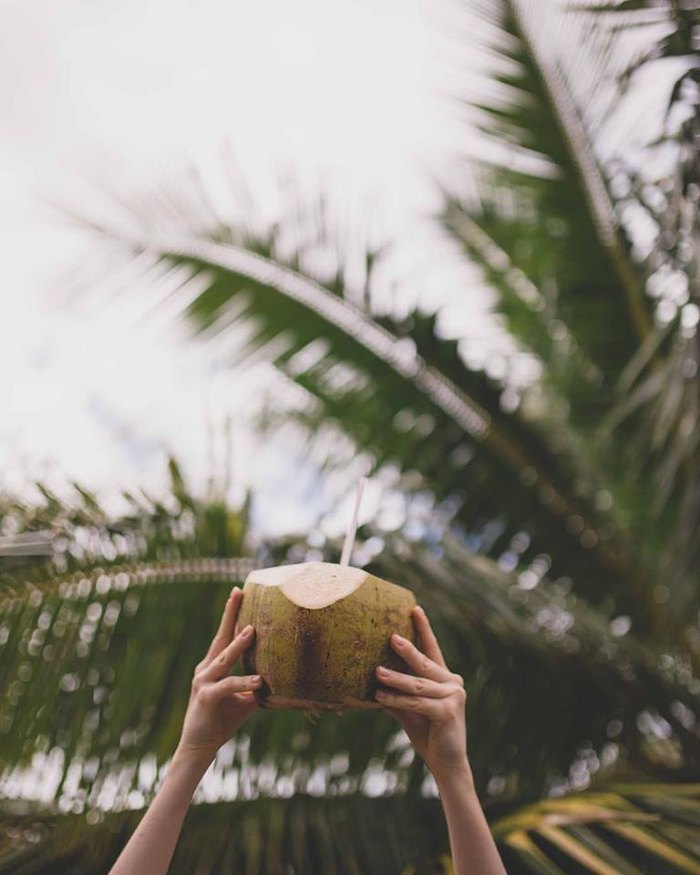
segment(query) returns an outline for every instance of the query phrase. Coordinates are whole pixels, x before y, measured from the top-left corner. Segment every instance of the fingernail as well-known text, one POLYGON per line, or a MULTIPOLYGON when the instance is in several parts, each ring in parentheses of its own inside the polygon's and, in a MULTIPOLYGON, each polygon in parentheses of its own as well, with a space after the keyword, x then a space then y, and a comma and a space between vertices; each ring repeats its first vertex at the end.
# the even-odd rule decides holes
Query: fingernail
POLYGON ((387 677, 389 673, 387 669, 381 666, 377 668, 377 674, 382 677, 387 677))
POLYGON ((262 680, 261 676, 257 675, 256 675, 251 678, 251 682, 256 685, 261 683, 263 681, 262 680))
POLYGON ((238 586, 234 586, 232 590, 231 589, 230 597, 232 597, 238 592, 240 592, 240 588, 238 586))
POLYGON ((393 637, 396 644, 401 647, 406 645, 407 644, 407 640, 401 636, 395 633, 394 633, 393 637))
POLYGON ((248 637, 252 633, 253 627, 251 624, 249 624, 242 630, 241 635, 244 636, 248 637))
POLYGON ((384 699, 386 696, 386 692, 382 690, 377 690, 374 696, 378 699, 384 699))
POLYGON ((422 606, 418 605, 417 607, 416 605, 416 609, 422 616, 426 616, 426 614, 422 606))

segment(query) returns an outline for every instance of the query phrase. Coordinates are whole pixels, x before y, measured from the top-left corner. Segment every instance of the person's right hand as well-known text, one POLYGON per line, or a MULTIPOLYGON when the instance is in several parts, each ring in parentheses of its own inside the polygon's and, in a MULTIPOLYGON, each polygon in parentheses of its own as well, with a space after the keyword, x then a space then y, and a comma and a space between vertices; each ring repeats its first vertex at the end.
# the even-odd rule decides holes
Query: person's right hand
POLYGON ((249 625, 234 637, 236 621, 243 595, 239 588, 235 586, 226 604, 218 631, 205 657, 195 669, 191 689, 191 693, 177 750, 181 754, 213 759, 220 747, 229 740, 249 714, 256 709, 257 703, 253 691, 261 686, 260 676, 233 676, 228 673, 242 653, 253 643, 254 629, 249 625))
POLYGON ((376 698, 398 721, 437 781, 460 772, 466 777, 471 775, 467 758, 465 709, 466 697, 463 678, 449 671, 434 633, 423 609, 417 606, 412 613, 414 621, 424 653, 406 639, 394 634, 390 640, 391 646, 417 675, 409 675, 380 666, 375 670, 380 683, 391 690, 377 690, 376 698))

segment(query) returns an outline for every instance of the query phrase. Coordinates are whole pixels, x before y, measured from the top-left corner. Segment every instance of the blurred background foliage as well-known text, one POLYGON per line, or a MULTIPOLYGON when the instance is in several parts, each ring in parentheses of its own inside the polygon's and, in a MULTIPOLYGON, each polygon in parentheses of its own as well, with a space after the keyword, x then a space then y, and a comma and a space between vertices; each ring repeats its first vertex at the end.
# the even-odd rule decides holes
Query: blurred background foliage
MULTIPOLYGON (((700 872, 700 635, 699 272, 700 6, 691 2, 636 0, 579 7, 562 39, 577 47, 568 67, 548 49, 547 4, 473 0, 469 6, 486 24, 495 98, 468 109, 476 114, 488 160, 465 160, 462 178, 445 188, 436 226, 461 256, 478 267, 495 294, 495 313, 536 375, 523 381, 514 366, 495 376, 474 368, 437 327, 437 313, 392 314, 376 306, 373 291, 385 252, 364 252, 360 295, 348 278, 356 259, 341 248, 321 201, 301 206, 280 224, 223 224, 196 174, 120 207, 120 221, 89 218, 100 244, 139 262, 143 280, 167 287, 202 342, 224 344, 233 368, 263 357, 274 363, 289 394, 260 411, 262 432, 291 426, 306 433, 309 450, 329 435, 368 459, 406 511, 404 526, 363 525, 353 562, 412 588, 433 619, 449 662, 467 681, 470 752, 478 788, 510 872, 700 872), (672 58, 684 62, 671 92, 663 133, 639 165, 600 158, 599 133, 640 70, 672 58), (631 61, 619 44, 638 27, 652 34, 631 61)), ((0 872, 106 872, 161 779, 177 739, 192 669, 203 653, 227 593, 252 567, 315 558, 338 561, 340 545, 313 533, 254 544, 248 533, 249 504, 226 506, 226 472, 198 499, 170 458, 170 496, 124 495, 124 513, 109 513, 78 483, 59 495, 38 484, 34 503, 4 497, 0 506, 1 802, 0 872)), ((450 872, 446 836, 432 782, 396 725, 380 712, 327 715, 315 722, 286 712, 257 714, 221 752, 202 785, 178 846, 173 872, 450 872)))

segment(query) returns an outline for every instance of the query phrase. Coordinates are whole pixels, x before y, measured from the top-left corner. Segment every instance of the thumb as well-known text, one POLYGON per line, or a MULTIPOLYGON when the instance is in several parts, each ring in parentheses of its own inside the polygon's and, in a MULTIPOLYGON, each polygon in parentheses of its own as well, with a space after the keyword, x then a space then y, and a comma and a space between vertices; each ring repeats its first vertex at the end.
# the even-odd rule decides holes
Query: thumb
POLYGON ((257 700, 253 692, 248 691, 244 692, 238 693, 233 697, 237 704, 239 713, 245 717, 257 709, 258 705, 257 700))

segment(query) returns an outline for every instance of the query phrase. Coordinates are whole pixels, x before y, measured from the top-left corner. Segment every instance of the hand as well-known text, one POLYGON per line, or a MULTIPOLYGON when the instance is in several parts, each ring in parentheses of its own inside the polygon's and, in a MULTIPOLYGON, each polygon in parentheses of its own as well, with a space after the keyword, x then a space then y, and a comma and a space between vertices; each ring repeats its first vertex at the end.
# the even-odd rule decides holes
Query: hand
POLYGON ((459 772, 467 776, 471 775, 467 759, 465 710, 466 696, 463 679, 448 669, 436 638, 423 609, 418 607, 413 610, 413 619, 424 653, 406 639, 395 634, 390 637, 391 648, 415 671, 417 676, 402 673, 380 666, 376 668, 377 677, 384 686, 393 688, 389 691, 380 689, 376 694, 377 699, 398 721, 437 781, 459 772))
POLYGON ((254 640, 253 626, 248 626, 234 637, 236 621, 243 595, 239 588, 235 587, 226 603, 218 632, 214 638, 205 657, 195 668, 188 706, 178 747, 178 753, 198 756, 212 760, 221 746, 229 740, 249 714, 256 710, 257 704, 253 691, 261 685, 261 679, 257 676, 230 676, 229 672, 237 660, 254 640))

